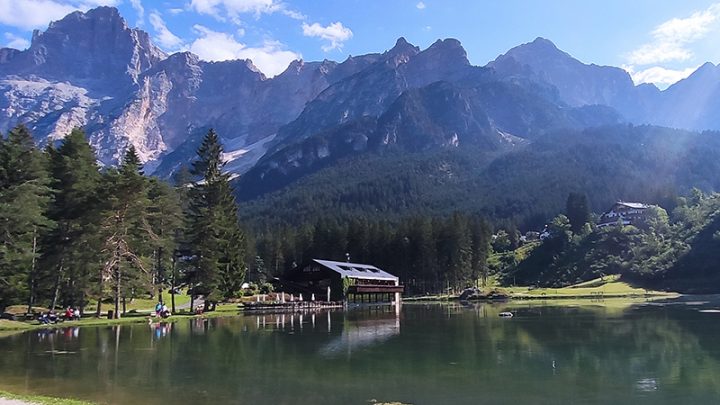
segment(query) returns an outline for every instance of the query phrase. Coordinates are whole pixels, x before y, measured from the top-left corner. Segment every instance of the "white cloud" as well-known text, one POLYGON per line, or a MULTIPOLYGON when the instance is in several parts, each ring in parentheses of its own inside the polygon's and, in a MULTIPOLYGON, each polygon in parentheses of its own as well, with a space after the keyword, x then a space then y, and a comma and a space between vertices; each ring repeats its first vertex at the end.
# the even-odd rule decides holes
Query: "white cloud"
POLYGON ((0 0, 0 24, 27 30, 38 28, 45 28, 49 22, 61 19, 71 12, 79 10, 86 11, 91 8, 103 5, 112 6, 119 4, 119 0, 0 0))
POLYGON ((96 7, 101 6, 116 6, 122 2, 122 0, 76 0, 74 1, 64 1, 74 4, 76 4, 78 9, 85 10, 96 7))
POLYGON ((137 21, 138 26, 142 26, 144 23, 144 17, 145 11, 143 6, 141 0, 130 0, 130 3, 133 9, 136 11, 138 22, 137 21))
POLYGON ((691 75, 698 67, 692 67, 677 70, 664 68, 665 67, 655 66, 638 71, 635 71, 632 66, 623 66, 631 76, 635 84, 648 83, 656 84, 659 88, 663 89, 691 75))
POLYGON ((169 13, 173 15, 176 15, 181 13, 185 11, 184 9, 180 8, 172 8, 165 10, 169 13))
POLYGON ((328 41, 330 43, 321 47, 326 52, 335 49, 342 49, 344 42, 352 38, 353 34, 349 28, 343 26, 343 24, 339 22, 335 22, 324 27, 318 23, 314 23, 310 25, 306 23, 302 23, 303 35, 310 37, 318 37, 328 41))
POLYGON ((416 6, 417 9, 422 10, 426 8, 426 6, 424 2, 421 1, 417 3, 416 6))
POLYGON ((22 50, 27 49, 30 45, 30 41, 25 38, 20 37, 12 33, 6 32, 4 36, 7 42, 4 46, 11 48, 22 50))
POLYGON ((210 15, 224 22, 227 16, 234 23, 239 23, 239 15, 248 13, 258 15, 265 13, 272 13, 282 10, 283 6, 275 0, 191 0, 190 8, 198 13, 210 15))
POLYGON ((280 42, 268 40, 258 47, 251 47, 237 41, 233 35, 212 30, 200 25, 195 25, 194 29, 200 36, 190 45, 190 51, 198 55, 201 59, 209 61, 218 61, 238 59, 249 59, 267 76, 271 77, 283 72, 293 60, 301 59, 301 55, 290 50, 286 50, 280 42))
POLYGON ((307 16, 297 11, 284 8, 284 4, 282 10, 281 8, 281 13, 293 19, 302 21, 307 19, 307 16))
POLYGON ((709 33, 717 28, 717 23, 720 19, 720 3, 716 3, 705 10, 696 12, 686 18, 673 18, 657 26, 652 32, 653 41, 645 44, 628 54, 627 58, 630 64, 637 65, 645 65, 675 61, 689 61, 693 56, 693 51, 687 46, 705 37, 709 33))
POLYGON ((647 83, 653 83, 662 89, 687 77, 697 69, 697 62, 692 48, 697 42, 707 38, 720 27, 720 3, 716 3, 704 10, 697 11, 685 18, 673 18, 658 25, 651 33, 653 40, 642 45, 625 56, 628 63, 622 67, 629 73, 636 84, 647 83))
POLYGON ((6 25, 26 29, 40 28, 46 26, 50 21, 60 19, 71 12, 75 11, 75 7, 50 0, 25 0, 21 1, 9 0, 0 0, 0 23, 6 25))
POLYGON ((157 11, 152 11, 149 16, 149 20, 155 32, 155 39, 163 49, 170 51, 177 50, 183 46, 183 40, 171 32, 167 27, 164 21, 157 11))

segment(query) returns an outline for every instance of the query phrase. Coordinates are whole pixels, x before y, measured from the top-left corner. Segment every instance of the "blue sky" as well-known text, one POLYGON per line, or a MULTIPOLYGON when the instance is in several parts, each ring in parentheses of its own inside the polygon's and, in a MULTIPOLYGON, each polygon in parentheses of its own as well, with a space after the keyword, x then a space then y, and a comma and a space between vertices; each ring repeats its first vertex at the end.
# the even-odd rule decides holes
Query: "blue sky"
POLYGON ((319 60, 323 59, 342 60, 351 55, 382 51, 391 47, 400 35, 423 49, 439 38, 455 37, 463 43, 472 63, 482 65, 512 47, 540 36, 550 39, 560 48, 584 62, 625 67, 637 82, 653 82, 663 87, 686 76, 704 62, 720 63, 720 2, 709 0, 682 1, 620 0, 590 1, 563 0, 549 1, 529 0, 479 1, 441 0, 85 0, 0 0, 0 45, 21 48, 28 46, 33 28, 45 29, 49 21, 59 19, 71 10, 84 10, 101 4, 117 6, 130 25, 139 27, 149 32, 165 51, 191 50, 207 60, 251 58, 262 71, 271 76, 281 72, 292 59, 319 60))

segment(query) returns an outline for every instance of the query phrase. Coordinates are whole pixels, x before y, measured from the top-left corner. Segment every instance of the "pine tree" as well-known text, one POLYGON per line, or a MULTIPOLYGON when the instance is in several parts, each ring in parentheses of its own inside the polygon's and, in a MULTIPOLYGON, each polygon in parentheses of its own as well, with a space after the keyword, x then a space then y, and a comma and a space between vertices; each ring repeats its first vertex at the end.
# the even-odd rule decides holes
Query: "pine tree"
POLYGON ((168 279, 174 276, 167 271, 173 267, 178 242, 181 237, 182 221, 182 209, 179 195, 169 184, 155 179, 150 179, 148 196, 149 200, 148 215, 148 222, 151 232, 150 246, 152 250, 153 262, 153 279, 154 289, 158 292, 160 301, 162 301, 162 289, 168 279))
POLYGON ((200 180, 195 182, 189 192, 189 202, 187 246, 192 255, 192 264, 193 270, 189 281, 193 284, 192 295, 205 295, 206 309, 212 310, 218 301, 229 298, 238 293, 246 273, 245 256, 245 235, 239 225, 237 214, 237 207, 229 179, 229 175, 223 172, 225 163, 222 159, 223 148, 215 131, 211 129, 207 134, 197 152, 198 158, 193 164, 191 174, 200 180))
POLYGON ((50 169, 51 185, 54 190, 54 200, 49 210, 49 218, 56 222, 55 228, 43 241, 44 250, 42 261, 44 270, 48 275, 51 292, 50 306, 54 308, 62 299, 62 304, 84 306, 86 293, 90 293, 90 282, 100 264, 98 229, 100 206, 99 186, 101 177, 98 168, 95 155, 82 130, 74 129, 63 141, 59 148, 55 149, 51 146, 47 148, 50 169))
POLYGON ((26 126, 20 125, 9 132, 7 139, 0 136, 0 309, 9 304, 27 303, 29 312, 35 303, 38 292, 38 281, 37 260, 40 254, 39 239, 51 226, 52 222, 45 216, 51 197, 45 165, 45 156, 35 148, 33 139, 26 126))
POLYGON ((584 226, 590 219, 590 211, 588 206, 587 197, 585 194, 573 193, 569 193, 566 204, 566 215, 570 222, 572 232, 576 234, 580 233, 584 226))
POLYGON ((98 290, 99 298, 97 311, 99 316, 100 301, 104 295, 104 282, 112 279, 113 287, 114 317, 120 317, 120 304, 135 290, 151 290, 147 259, 152 251, 147 242, 151 239, 152 232, 148 220, 148 211, 149 201, 147 196, 148 182, 142 171, 142 166, 134 148, 130 146, 125 155, 121 166, 116 170, 110 170, 103 176, 104 200, 100 232, 103 245, 102 252, 104 264, 98 277, 98 290))
POLYGON ((488 274, 488 267, 487 262, 490 252, 491 230, 486 221, 478 218, 472 218, 469 225, 470 226, 472 249, 472 268, 471 279, 474 280, 482 279, 483 286, 487 286, 488 274))

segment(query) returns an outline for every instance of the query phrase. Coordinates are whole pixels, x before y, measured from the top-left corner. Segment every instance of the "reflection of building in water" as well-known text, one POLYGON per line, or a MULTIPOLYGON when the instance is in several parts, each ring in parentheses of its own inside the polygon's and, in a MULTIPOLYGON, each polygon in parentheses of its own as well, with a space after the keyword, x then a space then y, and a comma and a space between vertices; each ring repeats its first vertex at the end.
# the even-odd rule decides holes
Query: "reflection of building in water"
POLYGON ((323 301, 335 301, 350 300, 364 302, 399 302, 403 288, 397 277, 372 265, 355 263, 314 259, 306 265, 294 268, 287 272, 283 279, 283 288, 293 293, 304 293, 308 296, 314 296, 323 301))
POLYGON ((255 316, 255 325, 256 329, 273 329, 287 331, 301 331, 305 328, 310 328, 313 330, 319 328, 328 332, 332 331, 332 326, 331 311, 318 309, 313 311, 300 311, 293 313, 270 313, 255 316))
POLYGON ((400 316, 399 307, 388 310, 379 310, 376 308, 370 311, 357 311, 346 312, 341 334, 319 349, 320 354, 329 356, 344 353, 350 353, 355 350, 384 342, 392 337, 400 334, 400 316))

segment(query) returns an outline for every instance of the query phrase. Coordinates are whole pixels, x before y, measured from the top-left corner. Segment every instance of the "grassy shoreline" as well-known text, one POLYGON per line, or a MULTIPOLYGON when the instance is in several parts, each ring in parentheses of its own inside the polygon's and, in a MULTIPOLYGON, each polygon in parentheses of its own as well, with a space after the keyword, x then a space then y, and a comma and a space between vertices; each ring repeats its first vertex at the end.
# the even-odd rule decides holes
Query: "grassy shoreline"
POLYGON ((95 405, 90 402, 72 399, 52 397, 28 394, 19 394, 11 393, 0 389, 0 399, 20 401, 25 404, 31 405, 95 405))
POLYGON ((211 312, 207 312, 201 315, 189 313, 179 313, 164 319, 153 318, 150 313, 137 313, 129 314, 122 318, 118 319, 111 319, 90 317, 75 321, 69 321, 53 324, 44 325, 34 321, 26 322, 20 321, 0 320, 0 331, 13 331, 20 332, 32 330, 90 326, 109 326, 139 323, 147 323, 149 317, 155 324, 160 322, 167 323, 176 322, 184 319, 205 318, 212 318, 233 316, 237 316, 241 313, 238 308, 238 304, 224 304, 217 307, 216 311, 211 312))
MULTIPOLYGON (((682 295, 674 292, 656 291, 638 288, 620 280, 616 275, 597 279, 562 288, 496 287, 486 289, 485 293, 492 290, 500 292, 510 300, 517 301, 546 300, 584 300, 597 302, 606 299, 649 299, 676 298, 682 295)), ((147 322, 151 312, 138 311, 131 313, 120 319, 92 318, 87 318, 77 321, 68 321, 61 323, 49 325, 42 325, 35 321, 28 322, 0 320, 0 332, 20 332, 29 330, 61 328, 79 326, 107 326, 147 322)), ((176 322, 181 320, 201 317, 206 318, 237 316, 241 314, 237 303, 219 304, 216 311, 198 315, 188 312, 181 312, 161 321, 153 317, 153 322, 176 322)), ((457 295, 444 294, 410 297, 405 297, 403 301, 412 302, 435 301, 456 301, 460 299, 457 295)), ((491 299, 485 300, 481 298, 472 301, 496 301, 491 299)))
MULTIPOLYGON (((505 287, 492 287, 484 289, 483 295, 487 295, 491 291, 499 292, 509 300, 561 300, 566 299, 597 300, 623 298, 635 299, 640 298, 676 298, 683 295, 675 292, 650 290, 633 286, 620 280, 619 276, 609 276, 588 281, 574 285, 558 288, 505 287)), ((436 301, 459 300, 459 295, 432 295, 417 297, 405 297, 404 301, 436 301)), ((494 301, 491 299, 485 299, 481 297, 471 300, 476 301, 494 301)))

